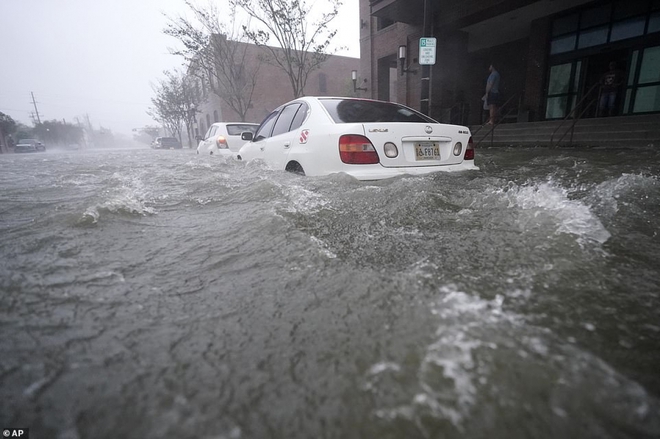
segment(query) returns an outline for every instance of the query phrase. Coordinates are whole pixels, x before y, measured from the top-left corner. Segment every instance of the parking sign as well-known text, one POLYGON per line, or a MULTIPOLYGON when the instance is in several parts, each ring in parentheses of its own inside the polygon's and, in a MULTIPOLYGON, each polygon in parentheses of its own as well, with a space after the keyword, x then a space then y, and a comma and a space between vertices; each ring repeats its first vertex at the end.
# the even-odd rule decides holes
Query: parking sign
POLYGON ((419 43, 419 65, 434 65, 436 61, 436 38, 426 37, 424 38, 420 38, 419 43))

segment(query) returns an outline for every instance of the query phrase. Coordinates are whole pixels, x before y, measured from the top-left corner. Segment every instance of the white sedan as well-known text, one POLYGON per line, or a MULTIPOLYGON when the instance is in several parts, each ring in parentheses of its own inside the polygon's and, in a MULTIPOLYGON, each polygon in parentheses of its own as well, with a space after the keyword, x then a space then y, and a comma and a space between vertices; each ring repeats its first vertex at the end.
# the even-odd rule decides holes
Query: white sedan
POLYGON ((462 126, 442 124, 412 109, 397 103, 355 98, 303 97, 283 105, 272 112, 261 124, 255 134, 244 133, 241 139, 249 141, 240 148, 236 158, 246 161, 260 159, 273 169, 290 171, 310 176, 319 176, 337 173, 345 173, 359 180, 377 180, 405 174, 419 175, 440 171, 478 170, 474 163, 474 151, 469 128, 462 126))
POLYGON ((203 139, 199 141, 197 149, 197 154, 216 154, 230 156, 238 151, 245 142, 241 138, 241 134, 245 132, 254 133, 259 125, 254 123, 236 122, 237 123, 224 122, 219 123, 215 123, 210 126, 203 139))

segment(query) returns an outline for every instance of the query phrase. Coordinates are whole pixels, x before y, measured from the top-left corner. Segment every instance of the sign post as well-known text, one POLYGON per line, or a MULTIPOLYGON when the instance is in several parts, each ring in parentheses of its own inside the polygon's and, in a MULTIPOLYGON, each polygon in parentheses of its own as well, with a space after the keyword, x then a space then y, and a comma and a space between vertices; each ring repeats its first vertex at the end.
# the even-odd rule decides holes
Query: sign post
POLYGON ((420 38, 419 43, 419 65, 435 65, 436 61, 436 38, 420 38))
POLYGON ((430 99, 430 76, 431 66, 436 63, 436 38, 430 37, 424 37, 419 39, 419 63, 422 68, 422 79, 420 109, 422 113, 429 115, 430 99))

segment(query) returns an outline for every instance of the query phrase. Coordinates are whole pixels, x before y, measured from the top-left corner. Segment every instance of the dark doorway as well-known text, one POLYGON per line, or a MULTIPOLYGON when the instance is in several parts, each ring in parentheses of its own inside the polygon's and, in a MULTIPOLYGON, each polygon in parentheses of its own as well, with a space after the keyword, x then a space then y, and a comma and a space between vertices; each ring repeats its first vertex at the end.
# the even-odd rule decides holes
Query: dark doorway
POLYGON ((626 77, 629 69, 628 62, 628 57, 629 51, 626 49, 593 55, 586 59, 587 68, 585 73, 582 91, 583 97, 594 85, 596 90, 586 99, 589 101, 596 99, 595 105, 582 117, 598 117, 598 102, 600 97, 599 82, 604 73, 608 71, 610 62, 616 62, 616 68, 623 72, 623 78, 624 84, 619 87, 614 108, 614 115, 618 115, 622 114, 623 98, 622 100, 626 77))
POLYGON ((392 56, 385 57, 378 60, 378 99, 386 101, 395 101, 397 97, 396 94, 397 68, 397 62, 396 55, 390 55, 392 56))

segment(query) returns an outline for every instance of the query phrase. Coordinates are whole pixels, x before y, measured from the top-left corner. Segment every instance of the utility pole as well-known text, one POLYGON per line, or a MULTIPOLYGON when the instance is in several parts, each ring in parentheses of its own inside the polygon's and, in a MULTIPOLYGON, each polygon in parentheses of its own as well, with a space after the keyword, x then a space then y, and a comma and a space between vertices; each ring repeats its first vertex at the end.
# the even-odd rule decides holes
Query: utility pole
POLYGON ((41 124, 41 122, 39 114, 36 103, 33 92, 31 92, 32 100, 33 105, 35 109, 35 112, 37 120, 38 123, 41 124))

